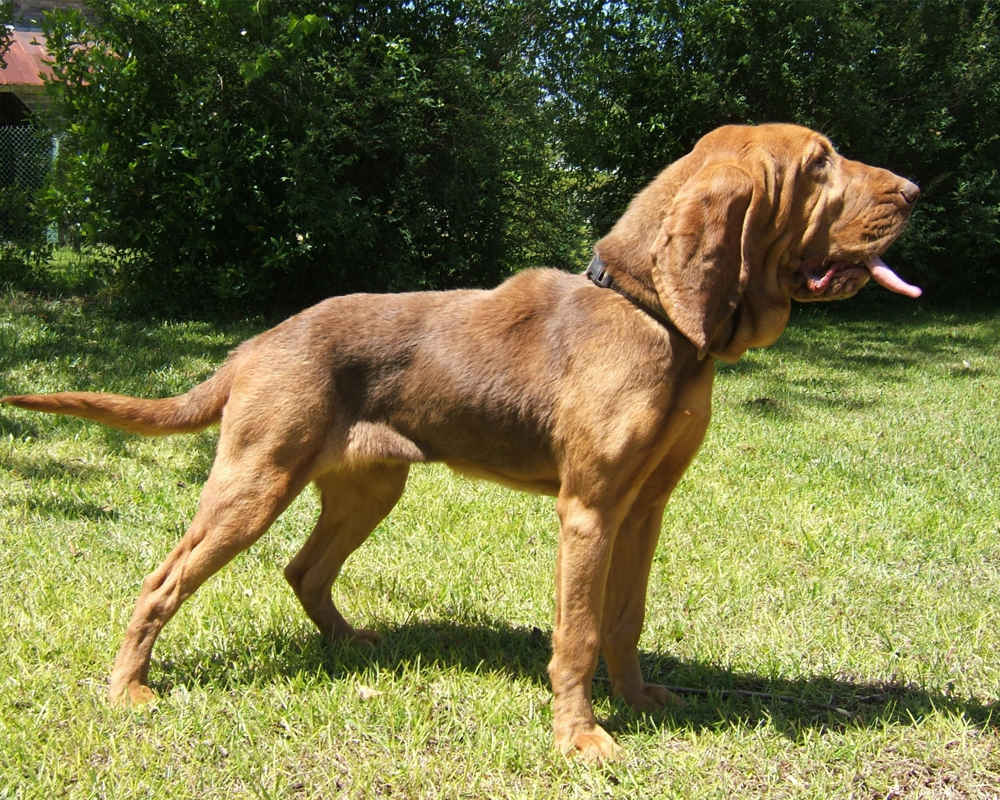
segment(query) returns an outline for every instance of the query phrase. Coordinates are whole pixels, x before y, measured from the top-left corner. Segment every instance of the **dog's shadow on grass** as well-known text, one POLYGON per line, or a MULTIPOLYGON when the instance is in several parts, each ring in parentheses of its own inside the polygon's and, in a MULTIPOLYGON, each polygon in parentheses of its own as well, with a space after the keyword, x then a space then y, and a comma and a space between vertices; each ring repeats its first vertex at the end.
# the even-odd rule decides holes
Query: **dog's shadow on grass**
MULTIPOLYGON (((609 730, 621 732, 653 727, 716 729, 721 725, 768 725, 795 740, 809 730, 844 730, 888 723, 912 725, 931 714, 942 711, 965 718, 970 726, 1000 730, 997 702, 989 704, 894 681, 876 683, 822 675, 786 679, 739 672, 721 665, 681 661, 664 654, 646 651, 639 654, 646 679, 673 688, 685 702, 650 716, 636 712, 619 699, 610 701, 611 715, 602 721, 609 730)), ((264 632, 264 647, 272 661, 252 671, 254 682, 288 679, 303 672, 325 671, 331 680, 346 680, 372 669, 405 675, 415 663, 456 667, 473 672, 500 673, 548 686, 546 667, 551 653, 551 632, 529 627, 513 627, 504 622, 476 624, 443 621, 409 623, 385 629, 377 646, 327 642, 317 635, 293 636, 274 630, 264 632)), ((174 661, 155 667, 165 681, 226 684, 233 682, 225 667, 246 654, 246 642, 232 643, 232 653, 217 653, 210 663, 174 661)), ((594 680, 594 700, 606 699, 611 689, 602 663, 594 680)), ((160 692, 170 686, 160 684, 160 692)))

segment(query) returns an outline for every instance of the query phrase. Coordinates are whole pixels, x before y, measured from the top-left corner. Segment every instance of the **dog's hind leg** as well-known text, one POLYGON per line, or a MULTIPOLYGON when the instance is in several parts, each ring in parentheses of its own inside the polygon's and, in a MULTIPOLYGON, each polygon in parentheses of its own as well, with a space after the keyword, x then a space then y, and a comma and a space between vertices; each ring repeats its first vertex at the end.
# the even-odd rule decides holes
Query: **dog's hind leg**
POLYGON ((344 562, 389 512, 401 496, 408 475, 408 464, 371 466, 327 473, 315 481, 321 494, 322 511, 312 534, 285 569, 284 574, 308 615, 323 634, 331 638, 354 638, 372 643, 378 638, 374 632, 354 629, 339 612, 331 598, 331 588, 344 562))
POLYGON ((213 574, 260 537, 307 483, 311 458, 306 454, 286 459, 287 454, 261 443, 247 448, 245 439, 227 438, 224 423, 217 456, 210 475, 203 489, 195 517, 183 538, 158 568, 146 577, 111 673, 109 695, 112 702, 141 703, 155 698, 147 683, 151 652, 159 632, 186 599, 213 574))

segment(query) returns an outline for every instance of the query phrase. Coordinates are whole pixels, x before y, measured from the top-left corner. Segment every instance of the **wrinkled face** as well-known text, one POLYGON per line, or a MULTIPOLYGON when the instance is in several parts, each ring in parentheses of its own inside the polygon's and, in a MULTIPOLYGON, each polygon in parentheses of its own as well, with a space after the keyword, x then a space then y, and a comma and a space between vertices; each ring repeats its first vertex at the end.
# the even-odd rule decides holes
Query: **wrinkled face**
POLYGON ((802 132, 811 138, 800 157, 798 184, 806 196, 801 206, 804 215, 800 243, 789 242, 787 265, 782 277, 790 297, 800 301, 823 301, 851 297, 872 278, 886 289, 912 297, 919 296, 921 290, 904 282, 881 260, 881 256, 902 231, 920 191, 915 184, 888 171, 844 158, 836 152, 828 140, 812 132, 802 132))
POLYGON ((595 248, 613 275, 629 274, 635 279, 651 278, 660 305, 675 327, 704 355, 735 361, 749 348, 769 346, 779 337, 789 319, 792 301, 834 300, 852 296, 871 279, 892 291, 916 298, 921 290, 902 281, 880 258, 902 230, 920 190, 916 185, 888 171, 843 158, 823 135, 793 124, 725 125, 705 135, 687 155, 673 163, 635 197, 624 214, 595 248))

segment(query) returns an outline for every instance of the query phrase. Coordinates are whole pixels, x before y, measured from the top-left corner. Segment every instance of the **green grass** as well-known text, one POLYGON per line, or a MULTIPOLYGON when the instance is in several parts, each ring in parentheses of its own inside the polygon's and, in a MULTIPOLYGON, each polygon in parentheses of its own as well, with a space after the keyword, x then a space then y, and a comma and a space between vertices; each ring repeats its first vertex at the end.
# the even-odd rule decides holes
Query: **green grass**
MULTIPOLYGON (((861 300, 860 310, 803 308, 778 344, 718 371, 714 420, 705 445, 669 505, 653 573, 641 655, 649 678, 691 689, 686 708, 646 717, 609 698, 601 672, 595 683, 596 710, 626 750, 626 760, 604 768, 567 760, 551 752, 548 662, 556 526, 552 501, 468 481, 437 467, 415 469, 403 501, 347 565, 335 593, 348 618, 384 633, 373 651, 322 642, 280 576, 318 513, 315 496, 306 491, 257 545, 220 573, 183 606, 156 644, 151 681, 161 700, 146 710, 120 710, 105 704, 106 676, 143 576, 158 563, 184 531, 212 456, 214 433, 150 441, 78 421, 0 409, 0 798, 309 798, 1000 797, 1000 498, 1000 324, 994 316, 934 312, 861 300)), ((119 321, 87 303, 8 294, 0 299, 0 393, 82 388, 153 394, 175 394, 206 376, 232 346, 261 325, 119 321)))

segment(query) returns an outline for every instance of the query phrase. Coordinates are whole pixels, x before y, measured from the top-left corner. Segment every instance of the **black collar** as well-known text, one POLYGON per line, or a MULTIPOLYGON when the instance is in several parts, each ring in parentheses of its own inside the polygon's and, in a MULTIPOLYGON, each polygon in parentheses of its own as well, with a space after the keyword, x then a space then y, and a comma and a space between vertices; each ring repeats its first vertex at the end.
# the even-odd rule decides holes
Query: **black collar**
POLYGON ((673 323, 664 314, 645 305, 634 296, 615 283, 599 255, 595 253, 584 274, 597 286, 601 288, 609 288, 618 293, 639 309, 658 322, 668 328, 674 328, 673 323))

